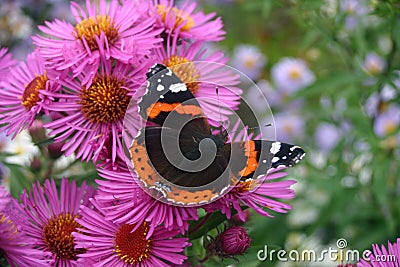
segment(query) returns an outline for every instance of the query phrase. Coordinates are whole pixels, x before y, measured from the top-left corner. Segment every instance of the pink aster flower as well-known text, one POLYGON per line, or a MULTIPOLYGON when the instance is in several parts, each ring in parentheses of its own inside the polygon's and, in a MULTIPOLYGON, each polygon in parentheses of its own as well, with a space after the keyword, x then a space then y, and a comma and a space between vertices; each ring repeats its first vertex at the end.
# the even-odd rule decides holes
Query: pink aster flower
POLYGON ((90 266, 97 267, 110 266, 121 267, 130 266, 134 267, 169 266, 172 264, 181 264, 188 258, 182 254, 184 248, 190 245, 187 238, 174 237, 180 232, 176 230, 170 231, 161 226, 155 228, 153 233, 149 235, 150 228, 147 222, 138 225, 122 223, 116 223, 106 220, 102 208, 95 201, 91 201, 97 210, 86 207, 82 207, 81 218, 75 220, 83 227, 77 232, 73 233, 77 244, 76 249, 86 250, 85 254, 79 254, 78 262, 83 266, 90 266))
POLYGON ((366 255, 368 259, 365 258, 360 260, 357 264, 357 267, 395 267, 400 266, 400 238, 397 238, 396 242, 392 244, 392 243, 388 242, 387 248, 383 245, 379 246, 378 244, 373 244, 372 247, 373 251, 366 255))
MULTIPOLYGON (((67 179, 62 178, 60 188, 60 195, 58 195, 56 184, 54 180, 46 180, 43 186, 38 183, 33 184, 29 194, 25 191, 20 197, 23 209, 21 213, 30 220, 24 225, 24 230, 27 235, 34 240, 35 247, 43 251, 50 252, 54 263, 47 266, 76 266, 77 255, 84 252, 84 250, 75 248, 75 242, 71 233, 82 226, 74 220, 81 215, 80 210, 80 205, 89 204, 88 199, 94 195, 94 189, 84 183, 78 188, 74 180, 70 184, 67 179)), ((24 265, 28 267, 33 265, 24 265)))
POLYGON ((11 198, 9 194, 4 187, 0 186, 0 249, 6 260, 11 266, 48 266, 49 262, 48 254, 40 250, 34 248, 34 243, 32 239, 26 235, 22 226, 22 222, 26 222, 26 218, 17 215, 21 212, 21 208, 19 204, 11 198))
POLYGON ((271 169, 271 171, 264 177, 254 180, 241 181, 229 192, 210 206, 210 208, 216 208, 221 209, 221 212, 226 215, 228 219, 231 218, 231 206, 236 210, 239 217, 242 221, 246 221, 246 215, 241 206, 246 206, 251 208, 261 215, 271 217, 275 217, 269 213, 268 210, 272 210, 276 212, 285 213, 291 209, 291 205, 284 203, 274 199, 292 199, 296 195, 290 187, 297 182, 293 180, 287 180, 275 181, 275 180, 286 176, 288 174, 278 169, 271 169))
POLYGON ((54 81, 49 79, 45 69, 43 60, 38 53, 34 52, 27 56, 26 62, 23 62, 18 66, 12 69, 8 79, 2 85, 2 96, 0 99, 0 124, 5 124, 4 127, 8 135, 12 135, 13 138, 22 130, 31 126, 36 116, 42 112, 48 113, 47 106, 52 102, 52 98, 45 94, 48 92, 55 92, 59 90, 60 86, 54 81))
POLYGON ((5 80, 8 76, 10 72, 10 68, 17 64, 17 61, 13 59, 11 54, 9 53, 7 48, 1 48, 0 51, 0 82, 5 80))
MULTIPOLYGON (((74 76, 78 75, 85 70, 86 74, 95 73, 100 64, 102 59, 108 60, 112 58, 124 63, 128 63, 135 64, 141 61, 161 39, 154 37, 161 32, 152 28, 156 20, 152 18, 143 19, 143 15, 146 11, 149 5, 145 5, 141 4, 137 1, 126 1, 121 4, 117 0, 113 0, 109 3, 105 0, 99 0, 99 7, 87 0, 86 3, 86 10, 76 3, 71 2, 71 9, 76 21, 75 25, 57 19, 52 22, 46 22, 46 26, 39 26, 39 29, 49 37, 39 35, 33 38, 35 44, 40 48, 40 52, 47 61, 50 68, 60 70, 72 70, 74 76)), ((87 82, 92 81, 89 78, 87 82)))
POLYGON ((139 224, 148 223, 150 235, 162 223, 164 228, 171 230, 179 228, 183 234, 188 228, 188 220, 198 220, 197 208, 191 207, 184 207, 169 205, 163 202, 157 200, 146 193, 136 182, 138 178, 134 177, 124 162, 120 162, 118 169, 113 170, 99 169, 99 175, 107 180, 96 180, 99 185, 98 192, 96 200, 104 206, 103 211, 107 220, 110 220, 116 223, 139 224))
POLYGON ((224 39, 225 31, 222 30, 223 24, 220 17, 214 19, 216 13, 205 14, 201 12, 195 12, 197 4, 189 1, 185 1, 179 6, 174 6, 174 0, 154 0, 154 12, 149 14, 152 16, 156 15, 158 26, 163 29, 165 35, 177 37, 185 39, 190 39, 198 41, 219 41, 224 39))
POLYGON ((143 63, 143 68, 134 68, 130 65, 117 62, 114 66, 110 61, 105 61, 90 83, 89 87, 82 86, 82 81, 87 81, 93 74, 85 70, 76 78, 68 77, 59 81, 63 86, 61 93, 55 93, 50 95, 58 100, 48 107, 51 111, 60 112, 63 114, 60 118, 46 124, 45 127, 51 129, 50 135, 59 135, 55 138, 55 142, 65 142, 62 149, 67 157, 75 151, 76 157, 87 161, 91 160, 95 161, 99 159, 102 151, 107 150, 106 154, 114 163, 117 157, 124 158, 123 148, 121 139, 124 116, 132 96, 140 85, 144 82, 147 69, 147 65, 143 63))
POLYGON ((241 89, 236 86, 239 84, 239 75, 225 65, 228 60, 220 50, 206 56, 207 51, 203 46, 204 42, 196 42, 192 44, 184 43, 179 47, 175 39, 166 49, 162 48, 155 49, 156 58, 156 62, 160 62, 169 67, 188 87, 196 97, 206 116, 213 121, 226 120, 228 119, 227 115, 231 114, 233 110, 237 109, 240 102, 241 89), (216 94, 216 86, 218 86, 218 97, 216 94))

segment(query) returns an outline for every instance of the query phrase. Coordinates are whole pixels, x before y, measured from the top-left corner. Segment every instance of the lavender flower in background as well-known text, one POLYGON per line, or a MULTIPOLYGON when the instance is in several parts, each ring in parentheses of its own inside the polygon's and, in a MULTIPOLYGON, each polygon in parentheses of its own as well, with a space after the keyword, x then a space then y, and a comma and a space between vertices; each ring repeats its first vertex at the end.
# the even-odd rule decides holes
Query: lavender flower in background
POLYGON ((314 138, 315 138, 315 142, 318 148, 324 152, 328 152, 336 146, 342 137, 343 135, 341 129, 330 123, 322 122, 324 123, 320 123, 315 131, 314 138))
POLYGON ((395 104, 391 104, 387 109, 387 110, 377 116, 374 123, 374 130, 377 136, 382 137, 384 137, 393 133, 398 129, 400 122, 400 108, 399 106, 395 104))
POLYGON ((272 87, 270 83, 266 80, 260 80, 256 84, 251 86, 247 91, 245 99, 252 108, 255 111, 261 114, 263 114, 269 110, 266 106, 260 105, 260 101, 266 99, 270 107, 279 107, 282 103, 283 99, 283 95, 277 90, 272 87))
POLYGON ((271 77, 274 84, 277 89, 282 91, 288 94, 291 94, 306 87, 310 85, 314 82, 315 78, 314 74, 307 66, 305 61, 301 59, 293 58, 282 58, 279 62, 275 64, 271 70, 271 77))
POLYGON ((364 17, 369 11, 367 4, 364 0, 341 0, 340 3, 340 10, 344 13, 346 14, 345 22, 345 26, 348 30, 352 30, 356 28, 359 24, 363 22, 364 17))
POLYGON ((32 21, 30 17, 25 15, 19 4, 15 1, 11 1, 0 4, 0 42, 2 45, 7 44, 11 44, 16 41, 26 39, 32 34, 32 21))
POLYGON ((381 73, 385 70, 386 66, 386 62, 383 58, 379 56, 374 52, 371 52, 367 54, 363 63, 363 67, 366 72, 371 75, 376 75, 381 73))
MULTIPOLYGON (((274 115, 275 127, 276 131, 276 135, 281 142, 294 143, 295 140, 301 140, 304 138, 305 122, 303 117, 298 114, 294 112, 283 112, 274 115)), ((263 137, 270 140, 274 140, 275 136, 273 132, 267 127, 262 127, 263 137)), ((262 124, 265 125, 271 122, 271 118, 266 118, 262 124)))
POLYGON ((362 259, 357 263, 357 267, 394 267, 400 265, 400 238, 397 238, 396 242, 392 244, 389 240, 387 248, 383 245, 379 246, 378 244, 372 244, 372 252, 365 256, 370 260, 362 259), (386 261, 382 261, 382 259, 387 259, 386 261))
POLYGON ((266 63, 267 63, 267 59, 257 46, 251 45, 238 45, 234 50, 232 60, 231 59, 232 66, 247 75, 250 79, 254 80, 258 80, 266 63))

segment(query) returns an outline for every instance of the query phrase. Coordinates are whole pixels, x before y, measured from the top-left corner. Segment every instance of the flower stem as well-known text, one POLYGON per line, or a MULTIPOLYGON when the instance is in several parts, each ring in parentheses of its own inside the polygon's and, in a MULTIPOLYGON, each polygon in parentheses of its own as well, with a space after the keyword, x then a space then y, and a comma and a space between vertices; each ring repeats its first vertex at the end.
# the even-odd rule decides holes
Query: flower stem
POLYGON ((194 228, 189 230, 189 235, 192 234, 202 227, 207 221, 211 216, 211 213, 207 213, 202 219, 199 224, 194 227, 194 228))

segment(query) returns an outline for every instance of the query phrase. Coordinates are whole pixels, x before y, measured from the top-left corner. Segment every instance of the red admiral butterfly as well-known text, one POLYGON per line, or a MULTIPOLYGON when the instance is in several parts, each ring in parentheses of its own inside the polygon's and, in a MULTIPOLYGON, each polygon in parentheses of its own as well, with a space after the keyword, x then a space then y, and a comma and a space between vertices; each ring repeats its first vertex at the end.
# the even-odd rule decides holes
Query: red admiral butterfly
POLYGON ((257 178, 265 175, 270 168, 276 168, 280 166, 290 167, 299 162, 306 153, 299 147, 279 142, 262 140, 252 140, 229 143, 226 131, 222 131, 218 134, 214 134, 197 100, 184 83, 170 69, 163 65, 157 64, 146 73, 148 82, 146 92, 138 102, 139 112, 144 119, 160 126, 144 126, 133 141, 129 149, 132 163, 139 179, 147 189, 155 189, 156 193, 161 192, 163 200, 173 204, 186 205, 198 205, 212 201, 223 194, 226 189, 240 181, 257 178))

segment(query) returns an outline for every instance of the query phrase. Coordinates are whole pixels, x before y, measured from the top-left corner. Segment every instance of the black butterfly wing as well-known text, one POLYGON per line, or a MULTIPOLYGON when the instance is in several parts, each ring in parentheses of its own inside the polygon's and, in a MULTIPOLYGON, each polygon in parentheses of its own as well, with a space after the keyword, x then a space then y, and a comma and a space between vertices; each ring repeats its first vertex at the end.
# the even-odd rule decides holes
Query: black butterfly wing
MULTIPOLYGON (((197 100, 182 80, 181 80, 167 67, 161 64, 156 64, 146 74, 148 83, 147 86, 146 91, 142 97, 138 102, 139 106, 139 112, 143 118, 159 125, 163 125, 167 127, 174 128, 181 126, 180 122, 189 120, 196 117, 205 117, 203 112, 197 100), (172 119, 169 121, 168 126, 164 124, 168 115, 173 115, 172 119)), ((203 129, 210 133, 210 128, 207 120, 205 118, 202 122, 204 125, 203 129)))
MULTIPOLYGON (((231 175, 228 165, 229 159, 218 150, 215 156, 208 156, 200 153, 199 147, 197 142, 205 139, 198 134, 197 128, 203 124, 195 121, 190 125, 179 133, 174 129, 163 127, 147 127, 143 129, 133 143, 130 149, 131 157, 134 168, 137 173, 140 180, 144 183, 147 188, 152 188, 156 187, 163 192, 165 198, 175 203, 186 204, 195 204, 206 203, 219 196, 221 192, 229 186, 231 175), (192 170, 203 163, 196 163, 191 167, 184 163, 176 150, 178 147, 189 164, 201 158, 206 160, 211 159, 210 164, 206 164, 202 170, 192 170)), ((208 152, 203 150, 204 154, 208 152)))

